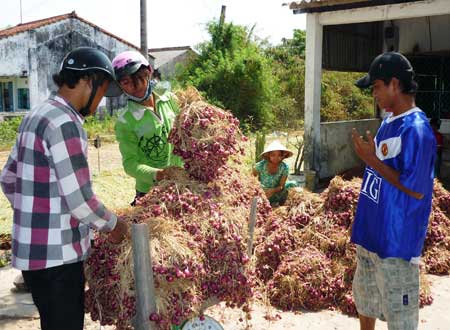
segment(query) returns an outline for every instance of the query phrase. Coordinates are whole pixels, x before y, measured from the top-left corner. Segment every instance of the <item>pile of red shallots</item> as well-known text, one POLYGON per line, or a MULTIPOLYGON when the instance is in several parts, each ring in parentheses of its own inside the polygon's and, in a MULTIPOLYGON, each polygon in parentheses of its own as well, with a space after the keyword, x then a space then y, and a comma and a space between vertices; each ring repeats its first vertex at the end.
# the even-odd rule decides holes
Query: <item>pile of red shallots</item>
POLYGON ((184 167, 193 178, 201 181, 208 182, 218 177, 222 173, 223 167, 227 162, 229 157, 238 153, 244 154, 244 150, 240 146, 241 140, 246 138, 240 134, 239 125, 239 121, 230 113, 203 101, 198 93, 195 89, 191 88, 185 91, 180 97, 180 102, 183 110, 177 117, 169 136, 169 142, 174 145, 173 153, 181 157, 184 162, 184 167))
MULTIPOLYGON (((337 308, 347 314, 356 315, 356 310, 351 292, 352 282, 356 266, 356 246, 350 242, 350 231, 356 209, 361 182, 360 178, 345 182, 341 177, 334 177, 329 186, 322 194, 316 194, 306 191, 302 192, 290 191, 286 206, 277 209, 262 228, 259 234, 260 239, 256 247, 257 262, 256 267, 257 276, 267 284, 267 294, 270 301, 274 306, 287 310, 314 310, 330 308, 337 308)), ((422 258, 420 306, 431 304, 433 300, 430 293, 429 285, 424 274, 450 274, 450 194, 436 180, 434 190, 433 205, 422 258)))
POLYGON ((428 230, 424 246, 423 261, 427 272, 431 274, 444 275, 448 275, 450 272, 450 193, 442 187, 442 185, 435 179, 434 187, 434 191, 432 209, 429 221, 428 230))
MULTIPOLYGON (((261 201, 258 206, 257 223, 263 223, 271 209, 257 180, 239 166, 240 143, 245 139, 238 130, 238 122, 229 113, 203 102, 194 90, 181 95, 182 107, 171 137, 177 151, 185 160, 185 168, 171 168, 169 178, 161 182, 139 201, 137 207, 118 211, 132 223, 148 223, 155 286, 157 311, 149 316, 159 329, 170 329, 172 325, 180 325, 187 319, 201 314, 204 307, 214 300, 224 302, 230 307, 240 307, 249 317, 249 301, 253 297, 256 277, 247 250, 249 213, 252 197, 259 197, 261 201)), ((86 275, 89 287, 86 293, 86 308, 94 320, 100 320, 101 324, 114 324, 119 329, 128 329, 135 313, 134 277, 133 273, 131 244, 128 240, 116 246, 108 243, 104 235, 100 234, 95 238, 95 247, 86 264, 86 275)))

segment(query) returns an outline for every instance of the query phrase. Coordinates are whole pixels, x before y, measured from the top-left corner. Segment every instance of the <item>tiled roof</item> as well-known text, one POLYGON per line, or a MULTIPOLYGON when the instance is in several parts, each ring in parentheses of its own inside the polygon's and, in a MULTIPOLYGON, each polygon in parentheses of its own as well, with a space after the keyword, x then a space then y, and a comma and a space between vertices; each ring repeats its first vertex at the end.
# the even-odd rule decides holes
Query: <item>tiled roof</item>
MULTIPOLYGON (((71 17, 72 13, 70 14, 66 14, 52 17, 35 21, 30 22, 16 25, 16 26, 0 30, 0 38, 10 37, 11 36, 34 29, 38 28, 42 26, 54 23, 71 17)), ((75 14, 74 11, 73 14, 75 14)))
POLYGON ((39 28, 43 26, 55 23, 63 20, 72 18, 77 19, 97 29, 103 33, 122 42, 135 49, 139 49, 140 48, 127 41, 115 35, 84 19, 78 16, 75 11, 70 13, 43 19, 17 25, 13 27, 1 30, 0 31, 0 39, 12 36, 20 33, 39 28))

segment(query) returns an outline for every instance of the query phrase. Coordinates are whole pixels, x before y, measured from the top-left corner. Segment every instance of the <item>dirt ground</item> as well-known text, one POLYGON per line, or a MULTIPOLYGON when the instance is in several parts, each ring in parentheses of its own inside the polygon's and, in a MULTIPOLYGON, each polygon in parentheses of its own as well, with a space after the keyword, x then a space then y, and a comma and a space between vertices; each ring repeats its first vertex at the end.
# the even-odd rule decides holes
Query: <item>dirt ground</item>
MULTIPOLYGON (((249 323, 238 321, 243 315, 237 310, 232 310, 219 305, 211 308, 207 310, 206 314, 218 320, 224 328, 224 330, 242 330, 246 329, 263 330, 269 329, 274 330, 296 329, 317 330, 355 330, 359 329, 359 324, 358 319, 346 316, 337 311, 304 312, 300 313, 284 312, 269 308, 259 304, 253 306, 252 319, 249 323), (267 321, 267 314, 274 317, 279 316, 277 320, 273 321, 267 321)), ((450 276, 429 276, 432 283, 432 291, 434 298, 434 303, 420 310, 419 319, 419 330, 448 330, 450 327, 450 316, 449 312, 450 304, 450 276)), ((39 319, 0 319, 0 330, 36 330, 40 329, 39 323, 39 319)), ((85 330, 113 330, 113 327, 102 327, 96 322, 91 321, 88 314, 86 315, 85 322, 85 330)), ((385 322, 378 321, 376 324, 376 330, 387 330, 387 326, 385 322)))

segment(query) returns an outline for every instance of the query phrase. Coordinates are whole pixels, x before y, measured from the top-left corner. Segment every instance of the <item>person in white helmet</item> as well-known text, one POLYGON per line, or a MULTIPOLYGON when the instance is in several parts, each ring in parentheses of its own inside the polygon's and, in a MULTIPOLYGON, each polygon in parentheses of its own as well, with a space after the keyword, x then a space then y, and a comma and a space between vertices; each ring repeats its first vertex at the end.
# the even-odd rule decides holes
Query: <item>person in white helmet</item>
POLYGON ((125 172, 136 179, 136 195, 132 205, 141 197, 145 195, 155 183, 167 177, 166 168, 170 166, 182 166, 181 158, 172 154, 173 147, 168 141, 168 136, 179 109, 173 94, 168 89, 162 89, 155 90, 156 83, 152 78, 153 69, 145 57, 137 51, 126 51, 116 56, 112 61, 117 81, 122 90, 128 98, 127 108, 120 112, 115 128, 116 136, 122 156, 123 165, 125 172))

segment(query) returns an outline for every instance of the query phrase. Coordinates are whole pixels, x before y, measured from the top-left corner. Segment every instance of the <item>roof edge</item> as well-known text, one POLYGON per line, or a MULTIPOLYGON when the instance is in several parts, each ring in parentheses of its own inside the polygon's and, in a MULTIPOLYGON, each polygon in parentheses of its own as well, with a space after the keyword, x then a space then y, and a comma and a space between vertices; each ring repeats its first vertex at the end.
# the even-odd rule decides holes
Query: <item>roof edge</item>
POLYGON ((408 3, 420 1, 424 0, 326 0, 318 1, 310 0, 307 2, 304 0, 299 1, 301 2, 291 2, 288 7, 296 14, 309 13, 326 12, 343 10, 361 8, 378 6, 399 4, 400 3, 408 3))
POLYGON ((149 48, 148 51, 151 52, 169 51, 186 50, 193 50, 191 46, 174 46, 176 47, 171 47, 153 48, 149 48))
POLYGON ((311 0, 307 2, 304 0, 299 1, 301 2, 292 2, 289 4, 289 8, 293 10, 300 10, 305 9, 305 10, 314 8, 325 7, 350 4, 361 2, 368 2, 368 0, 333 0, 317 1, 311 0))
POLYGON ((120 37, 119 37, 112 33, 89 21, 77 15, 75 11, 69 14, 72 15, 70 18, 74 18, 79 20, 91 26, 112 37, 140 51, 140 47, 139 47, 124 39, 120 37))

